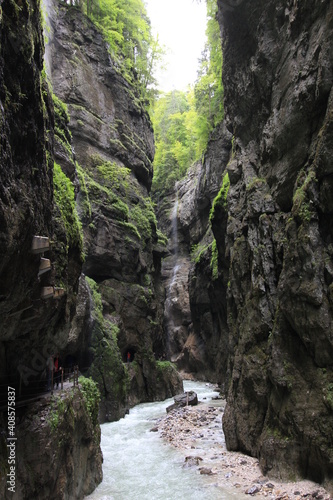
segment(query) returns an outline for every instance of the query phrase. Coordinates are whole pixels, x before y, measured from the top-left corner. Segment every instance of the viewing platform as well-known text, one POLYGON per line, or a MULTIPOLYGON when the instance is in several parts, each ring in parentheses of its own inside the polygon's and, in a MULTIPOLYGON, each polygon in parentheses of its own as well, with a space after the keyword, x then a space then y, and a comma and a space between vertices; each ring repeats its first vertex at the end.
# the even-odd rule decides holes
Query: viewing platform
POLYGON ((58 299, 65 295, 65 289, 63 288, 56 287, 50 286, 46 286, 41 288, 41 299, 46 300, 51 298, 58 299))
POLYGON ((51 261, 48 259, 42 257, 40 261, 38 276, 40 276, 45 273, 51 270, 51 261))
POLYGON ((44 286, 46 287, 42 287, 41 292, 41 298, 44 300, 46 300, 53 297, 54 293, 54 287, 52 286, 44 286))
POLYGON ((31 252, 34 254, 38 254, 50 250, 50 242, 48 237, 40 236, 34 236, 32 242, 31 252))

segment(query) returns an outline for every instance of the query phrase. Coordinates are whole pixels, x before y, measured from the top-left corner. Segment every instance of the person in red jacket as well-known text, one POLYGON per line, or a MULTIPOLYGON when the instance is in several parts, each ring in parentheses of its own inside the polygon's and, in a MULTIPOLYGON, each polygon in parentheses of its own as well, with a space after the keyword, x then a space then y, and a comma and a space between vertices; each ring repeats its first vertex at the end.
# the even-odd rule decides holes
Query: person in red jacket
POLYGON ((60 362, 59 354, 57 353, 54 359, 54 384, 56 384, 56 385, 57 390, 60 382, 61 371, 62 369, 60 362))

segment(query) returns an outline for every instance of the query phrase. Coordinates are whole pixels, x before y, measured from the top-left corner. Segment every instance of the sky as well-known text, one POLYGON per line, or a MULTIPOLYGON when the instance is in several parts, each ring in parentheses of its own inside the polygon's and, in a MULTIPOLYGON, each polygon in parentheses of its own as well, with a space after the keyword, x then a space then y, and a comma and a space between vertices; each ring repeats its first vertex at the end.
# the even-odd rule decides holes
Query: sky
POLYGON ((188 84, 193 84, 196 79, 198 64, 198 60, 204 47, 205 42, 206 16, 206 4, 205 0, 198 2, 195 0, 144 0, 148 15, 151 21, 154 34, 159 33, 159 43, 167 47, 167 54, 164 60, 166 68, 161 74, 156 74, 159 84, 159 90, 166 92, 170 91, 174 89, 181 90, 186 90, 188 84))

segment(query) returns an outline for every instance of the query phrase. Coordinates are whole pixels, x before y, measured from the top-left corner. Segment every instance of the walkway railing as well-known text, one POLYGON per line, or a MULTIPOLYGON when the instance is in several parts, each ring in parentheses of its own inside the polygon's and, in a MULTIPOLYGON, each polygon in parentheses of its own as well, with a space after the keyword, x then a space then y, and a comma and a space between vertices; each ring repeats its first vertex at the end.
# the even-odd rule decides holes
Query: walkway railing
MULTIPOLYGON (((17 396, 16 399, 16 407, 24 406, 49 394, 53 395, 54 391, 54 386, 56 382, 53 370, 51 376, 51 381, 48 381, 48 375, 45 376, 39 380, 29 381, 28 387, 22 386, 22 379, 13 383, 8 377, 0 377, 0 411, 6 410, 8 405, 7 392, 9 386, 15 388, 17 396), (25 394, 22 394, 22 389, 25 388, 25 394), (50 387, 48 390, 48 383, 52 382, 50 387)), ((64 388, 64 384, 66 381, 70 383, 65 389, 79 387, 79 379, 80 373, 79 366, 75 365, 70 369, 61 369, 59 384, 62 391, 64 388)), ((88 366, 84 371, 88 370, 88 366)))

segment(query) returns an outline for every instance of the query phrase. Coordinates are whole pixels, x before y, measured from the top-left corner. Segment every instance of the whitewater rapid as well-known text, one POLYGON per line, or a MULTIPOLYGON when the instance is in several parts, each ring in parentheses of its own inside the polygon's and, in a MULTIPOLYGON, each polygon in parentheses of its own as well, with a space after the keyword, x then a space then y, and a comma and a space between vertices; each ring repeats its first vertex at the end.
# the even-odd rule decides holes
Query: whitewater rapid
MULTIPOLYGON (((86 500, 202 500, 238 500, 246 497, 238 492, 227 491, 215 483, 212 477, 200 475, 197 469, 184 468, 184 456, 177 450, 173 448, 160 437, 157 432, 150 432, 158 418, 165 416, 167 406, 174 402, 172 398, 165 401, 141 404, 131 409, 129 415, 118 421, 101 425, 102 432, 101 445, 104 459, 103 466, 103 481, 98 487, 86 500)), ((194 382, 184 381, 184 389, 197 391, 198 399, 208 401, 218 394, 212 385, 201 382, 194 382)), ((225 440, 221 429, 221 441, 225 440)))

